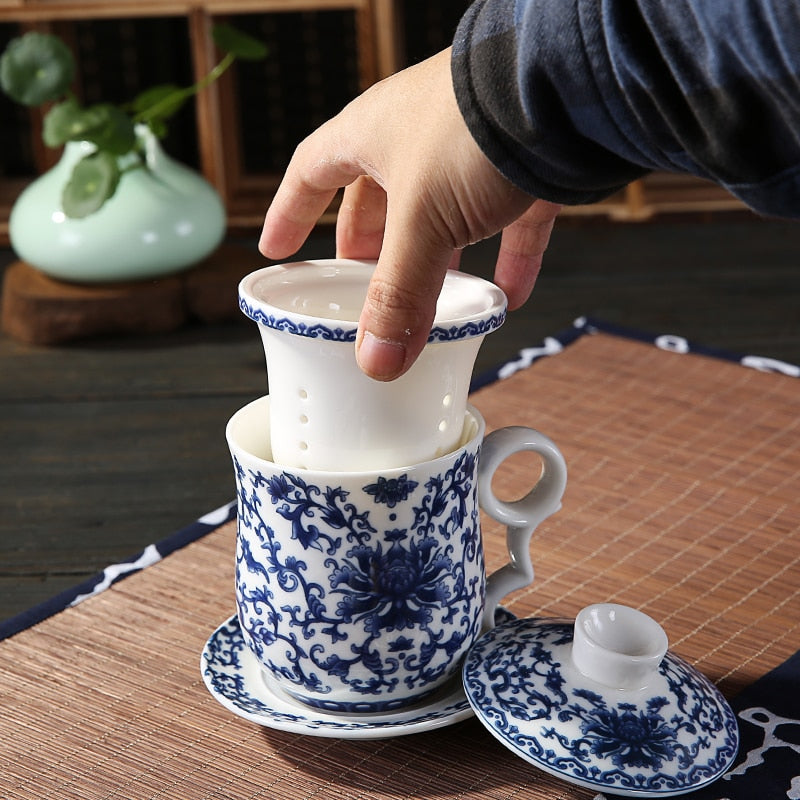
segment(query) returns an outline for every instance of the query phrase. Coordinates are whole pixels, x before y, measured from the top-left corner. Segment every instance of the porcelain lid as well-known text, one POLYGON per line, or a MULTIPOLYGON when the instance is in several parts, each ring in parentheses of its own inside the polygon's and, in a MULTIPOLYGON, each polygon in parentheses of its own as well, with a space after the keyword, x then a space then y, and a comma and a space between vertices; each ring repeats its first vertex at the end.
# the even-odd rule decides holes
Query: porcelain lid
POLYGON ((471 706, 485 727, 513 752, 548 773, 586 788, 632 797, 667 797, 696 790, 718 779, 732 764, 738 749, 739 735, 735 715, 723 696, 705 676, 666 648, 666 638, 660 626, 640 611, 613 604, 600 604, 584 609, 575 621, 556 619, 520 619, 502 623, 485 634, 469 651, 463 669, 464 687, 471 706))

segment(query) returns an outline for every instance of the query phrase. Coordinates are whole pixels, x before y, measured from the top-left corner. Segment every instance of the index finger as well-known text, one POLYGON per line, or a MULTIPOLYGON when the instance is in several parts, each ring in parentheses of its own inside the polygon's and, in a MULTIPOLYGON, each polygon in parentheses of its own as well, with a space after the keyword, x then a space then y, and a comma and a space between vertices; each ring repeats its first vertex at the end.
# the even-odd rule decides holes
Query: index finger
POLYGON ((266 214, 259 242, 259 251, 268 258, 277 259, 289 256, 300 248, 319 219, 328 207, 339 189, 350 184, 365 172, 355 161, 336 149, 328 127, 324 126, 298 146, 266 214))

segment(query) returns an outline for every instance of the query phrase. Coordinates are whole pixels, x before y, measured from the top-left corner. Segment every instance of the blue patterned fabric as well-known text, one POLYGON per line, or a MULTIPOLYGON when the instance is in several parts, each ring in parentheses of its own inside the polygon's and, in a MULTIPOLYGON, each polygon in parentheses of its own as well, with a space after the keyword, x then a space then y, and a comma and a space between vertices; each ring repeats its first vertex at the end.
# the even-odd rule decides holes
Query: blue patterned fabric
POLYGON ((772 372, 800 379, 800 366, 773 358, 756 355, 743 355, 719 348, 709 347, 674 334, 654 334, 588 317, 578 317, 571 327, 553 336, 546 337, 540 345, 522 349, 515 358, 474 378, 470 387, 470 393, 495 381, 508 378, 516 372, 529 367, 542 358, 558 355, 570 344, 583 335, 590 335, 600 332, 649 343, 663 350, 680 354, 694 353, 730 361, 745 367, 767 372, 772 372))
POLYGON ((205 515, 187 527, 154 544, 149 545, 143 550, 124 562, 106 567, 103 571, 81 583, 19 614, 5 620, 0 620, 0 641, 28 628, 63 610, 103 591, 116 582, 147 567, 209 533, 228 521, 235 518, 237 504, 233 501, 205 515))

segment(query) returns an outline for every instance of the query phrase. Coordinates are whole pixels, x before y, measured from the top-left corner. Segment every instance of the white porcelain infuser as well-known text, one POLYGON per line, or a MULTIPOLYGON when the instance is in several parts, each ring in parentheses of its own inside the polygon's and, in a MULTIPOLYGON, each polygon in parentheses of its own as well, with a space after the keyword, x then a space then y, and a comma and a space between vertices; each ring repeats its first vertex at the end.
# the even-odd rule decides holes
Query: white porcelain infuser
POLYGON ((418 359, 405 375, 386 384, 369 378, 360 370, 354 354, 357 325, 375 262, 329 259, 271 266, 250 274, 239 283, 240 309, 258 323, 266 355, 271 405, 271 436, 274 461, 288 466, 345 471, 395 467, 427 461, 453 451, 461 436, 472 370, 483 336, 499 327, 505 319, 506 297, 496 285, 472 275, 451 270, 445 277, 428 343, 418 359))

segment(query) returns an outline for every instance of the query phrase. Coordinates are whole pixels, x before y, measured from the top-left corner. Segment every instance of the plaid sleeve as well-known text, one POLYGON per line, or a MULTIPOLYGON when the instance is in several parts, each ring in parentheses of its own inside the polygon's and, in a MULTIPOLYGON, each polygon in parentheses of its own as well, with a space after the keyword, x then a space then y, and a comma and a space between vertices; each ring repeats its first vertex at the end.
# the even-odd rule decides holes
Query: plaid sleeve
POLYGON ((480 0, 476 0, 461 20, 453 43, 452 74, 459 106, 472 134, 487 156, 507 178, 531 195, 566 204, 593 203, 652 170, 688 173, 717 182, 760 213, 800 218, 800 0, 480 0))

